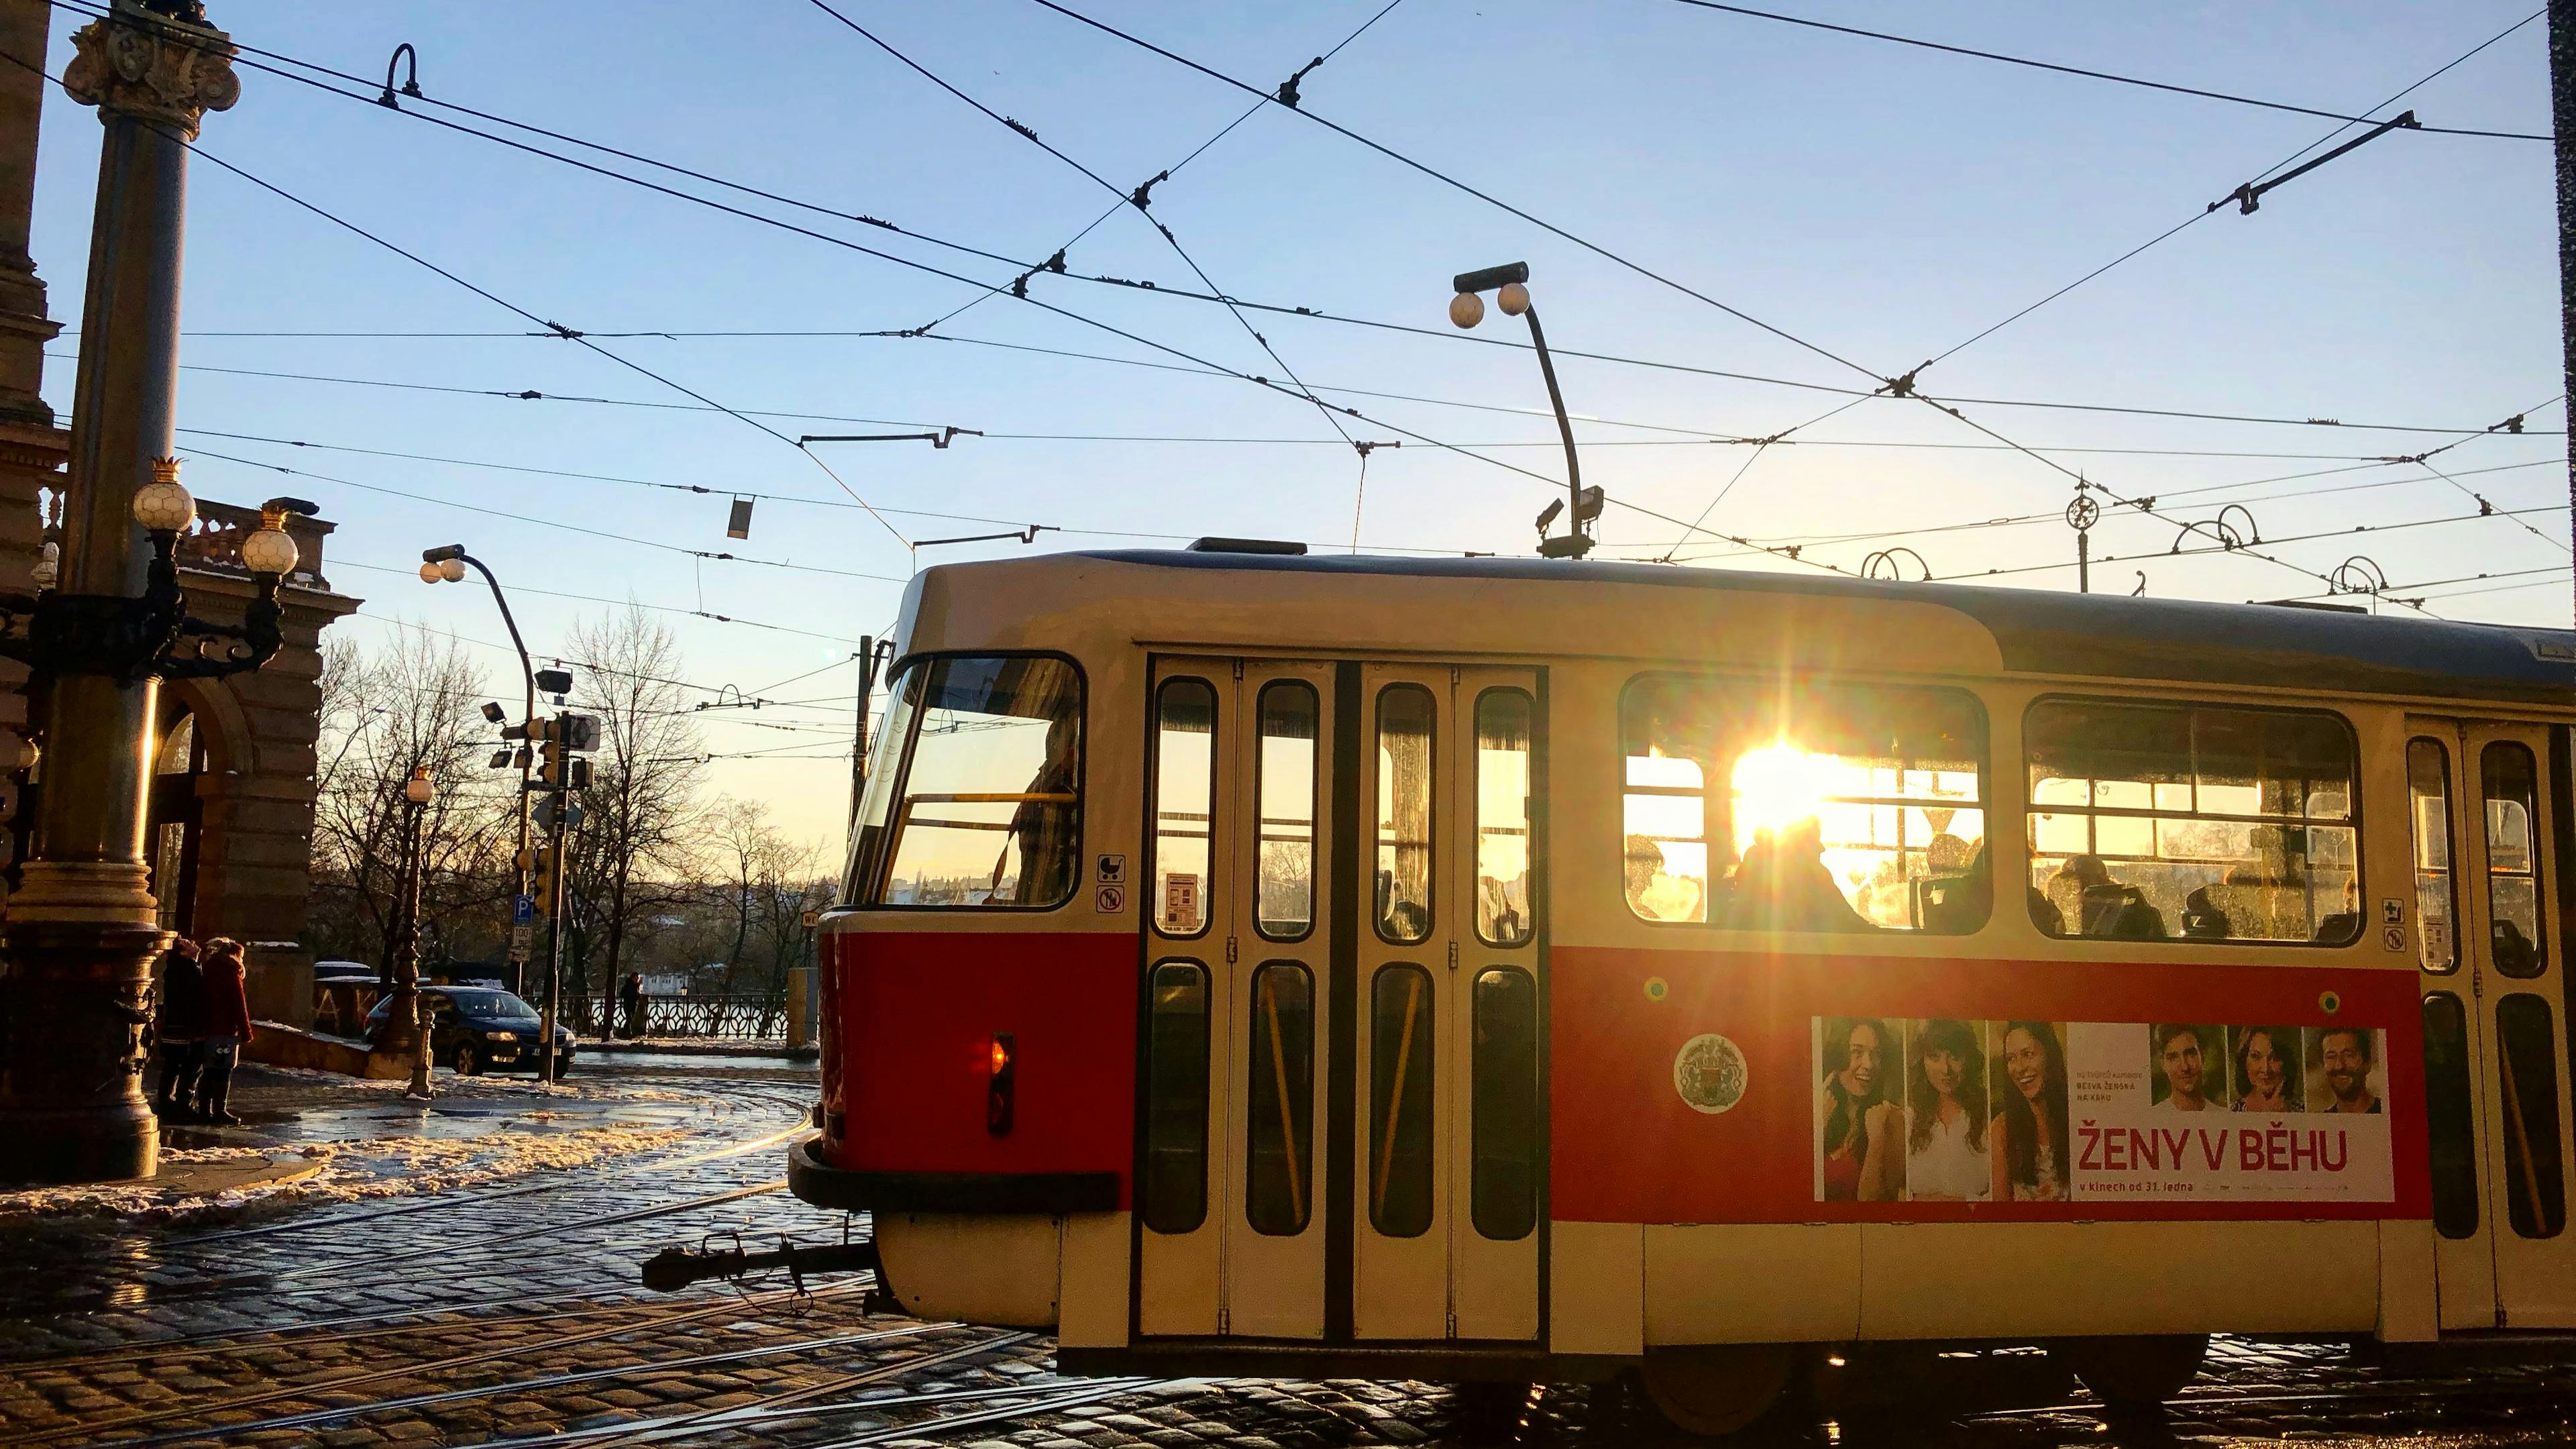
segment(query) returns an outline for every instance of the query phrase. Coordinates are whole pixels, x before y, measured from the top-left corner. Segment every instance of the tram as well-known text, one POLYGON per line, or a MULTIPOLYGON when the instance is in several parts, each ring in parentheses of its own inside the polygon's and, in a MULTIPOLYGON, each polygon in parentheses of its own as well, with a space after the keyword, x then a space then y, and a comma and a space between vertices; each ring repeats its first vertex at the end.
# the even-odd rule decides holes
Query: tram
POLYGON ((1631 1371, 1676 1425, 1713 1434, 1751 1422, 1811 1358, 1856 1344, 2044 1345, 2109 1400, 2161 1399, 2189 1380, 2212 1332, 2402 1343, 2576 1328, 2576 1243, 2566 1231, 2570 1112, 2563 984, 2576 865, 2576 635, 2291 605, 2233 605, 1584 562, 1307 556, 1296 546, 1207 539, 1188 550, 1080 553, 932 568, 912 581, 839 905, 824 918, 821 1132, 791 1152, 790 1187, 812 1205, 871 1212, 883 1292, 914 1316, 1052 1330, 1064 1371, 1566 1382, 1631 1371))

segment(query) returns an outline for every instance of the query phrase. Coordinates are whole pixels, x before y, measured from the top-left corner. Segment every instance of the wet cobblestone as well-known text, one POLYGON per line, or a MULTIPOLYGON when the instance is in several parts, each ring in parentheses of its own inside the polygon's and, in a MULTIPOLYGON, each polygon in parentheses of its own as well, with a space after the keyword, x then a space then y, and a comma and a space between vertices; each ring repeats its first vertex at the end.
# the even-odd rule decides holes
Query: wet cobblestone
MULTIPOLYGON (((42 1260, 0 1281, 0 1446, 301 1445, 364 1449, 493 1443, 623 1449, 640 1435, 698 1446, 977 1446, 981 1449, 1313 1449, 1374 1445, 1678 1445, 1634 1390, 1620 1384, 1534 1388, 1519 1402, 1465 1403, 1445 1387, 1420 1383, 1066 1380, 1052 1374, 1046 1339, 863 1315, 854 1290, 812 1297, 714 1286, 676 1297, 641 1293, 634 1265, 658 1247, 705 1237, 819 1236, 816 1215, 781 1192, 722 1197, 775 1179, 777 1148, 719 1154, 796 1126, 812 1089, 805 1079, 732 1072, 689 1078, 635 1074, 709 1097, 691 1144, 651 1159, 569 1171, 540 1193, 463 1192, 422 1212, 364 1219, 374 1203, 307 1209, 249 1234, 95 1226, 50 1232, 28 1251, 42 1260)), ((2576 1443, 2576 1352, 2556 1362, 2476 1365, 2334 1346, 2222 1340, 2190 1393, 2152 1421, 2108 1414, 2036 1353, 1954 1358, 1867 1350, 1817 1378, 1744 1442, 1837 1448, 2046 1449, 2062 1445, 2402 1445, 2454 1449, 2576 1443)))

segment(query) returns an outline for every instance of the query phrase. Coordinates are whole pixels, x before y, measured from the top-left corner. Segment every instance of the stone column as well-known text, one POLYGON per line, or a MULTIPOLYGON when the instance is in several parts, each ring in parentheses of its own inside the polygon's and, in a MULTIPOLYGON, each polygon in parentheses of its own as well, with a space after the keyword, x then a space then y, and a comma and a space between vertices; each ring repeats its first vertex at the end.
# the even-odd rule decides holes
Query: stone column
POLYGON ((141 850, 157 679, 124 670, 138 652, 133 601, 144 592, 152 549, 130 512, 133 495, 171 453, 187 150, 205 110, 226 110, 239 97, 227 36, 206 26, 191 0, 115 0, 111 15, 79 30, 63 84, 74 100, 99 107, 104 133, 74 406, 70 494, 59 586, 49 604, 43 786, 21 889, 11 901, 0 968, 0 1142, 0 1176, 23 1181, 80 1182, 151 1176, 157 1163, 157 1126, 139 1091, 152 959, 164 944, 141 850))

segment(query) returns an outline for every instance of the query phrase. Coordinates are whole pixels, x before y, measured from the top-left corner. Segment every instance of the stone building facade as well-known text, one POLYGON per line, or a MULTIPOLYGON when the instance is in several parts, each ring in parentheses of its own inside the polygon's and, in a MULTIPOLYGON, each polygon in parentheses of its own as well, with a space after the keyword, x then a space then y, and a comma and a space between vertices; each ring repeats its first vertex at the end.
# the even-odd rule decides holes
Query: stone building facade
MULTIPOLYGON (((262 670, 215 681, 185 681, 161 687, 147 852, 164 926, 199 938, 223 934, 248 942, 293 943, 305 922, 320 710, 320 634, 330 623, 356 609, 359 601, 333 592, 322 569, 328 522, 297 516, 287 526, 302 552, 299 568, 280 588, 285 648, 262 670)), ((0 52, 28 63, 0 66, 0 592, 32 593, 43 584, 64 509, 69 436, 40 395, 44 346, 62 330, 48 315, 46 288, 28 251, 49 10, 45 0, 0 0, 0 52)), ((240 535, 259 524, 257 509, 199 499, 197 525, 179 540, 178 559, 191 613, 212 623, 239 624, 255 589, 237 554, 240 535)), ((31 717, 27 670, 0 659, 0 730, 25 736, 31 717)), ((5 866, 23 857, 33 802, 43 787, 41 754, 7 819, 5 866)))

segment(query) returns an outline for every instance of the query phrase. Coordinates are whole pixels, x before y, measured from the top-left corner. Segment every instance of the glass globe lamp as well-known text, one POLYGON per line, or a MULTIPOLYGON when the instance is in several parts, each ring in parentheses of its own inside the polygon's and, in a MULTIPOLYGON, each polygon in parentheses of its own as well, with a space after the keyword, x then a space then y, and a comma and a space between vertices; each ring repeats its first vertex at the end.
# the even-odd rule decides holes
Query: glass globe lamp
POLYGON ((293 571, 300 560, 300 550, 294 541, 279 525, 281 520, 264 517, 262 527, 244 534, 239 549, 242 564, 253 573, 282 577, 293 571))
POLYGON ((190 527, 196 516, 194 501, 187 489, 170 476, 160 477, 136 491, 131 506, 132 515, 146 530, 157 533, 178 533, 190 527))
POLYGON ((1453 323, 1462 329, 1473 328, 1483 319, 1485 308, 1482 298, 1473 292, 1460 292, 1454 296, 1449 306, 1449 316, 1453 323))
POLYGON ((1497 304, 1502 312, 1510 316, 1519 316, 1525 313, 1530 305, 1530 295, 1526 286, 1518 281, 1504 284, 1497 292, 1497 304))
POLYGON ((415 767, 411 776, 405 783, 403 789, 406 800, 415 805, 426 805, 433 798, 434 788, 426 767, 415 767))

